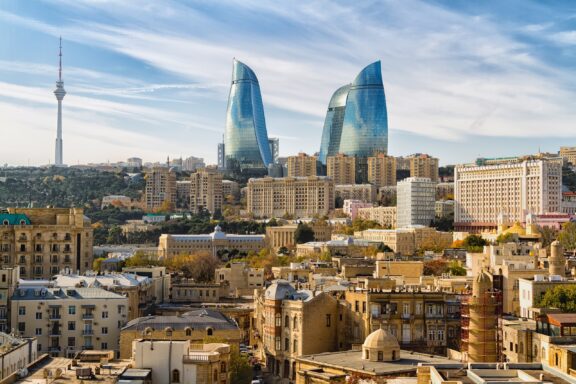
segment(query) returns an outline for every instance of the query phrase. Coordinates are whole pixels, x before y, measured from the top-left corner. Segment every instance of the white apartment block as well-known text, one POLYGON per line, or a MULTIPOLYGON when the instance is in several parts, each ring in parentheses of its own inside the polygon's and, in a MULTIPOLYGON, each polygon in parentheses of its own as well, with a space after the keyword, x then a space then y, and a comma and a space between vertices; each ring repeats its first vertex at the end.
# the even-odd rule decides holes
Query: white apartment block
POLYGON ((287 215, 295 217, 312 217, 316 215, 327 215, 334 207, 334 184, 331 178, 316 176, 309 177, 297 177, 275 178, 268 177, 248 180, 247 190, 247 212, 257 217, 282 217, 287 215))
POLYGON ((11 298, 11 325, 21 336, 37 338, 37 348, 39 353, 48 353, 52 356, 67 357, 72 357, 78 352, 84 350, 113 350, 119 357, 119 344, 120 330, 125 324, 127 320, 128 298, 124 296, 98 288, 56 288, 34 287, 17 288, 11 298))
POLYGON ((460 228, 464 226, 475 227, 495 227, 500 214, 505 215, 511 223, 517 221, 523 222, 528 213, 540 214, 552 212, 560 212, 561 208, 562 172, 562 158, 526 157, 520 158, 489 160, 479 159, 478 164, 460 165, 455 168, 455 225, 460 228))
POLYGON ((397 183, 397 227, 400 228, 416 225, 420 225, 429 226, 435 215, 435 203, 436 183, 432 182, 429 178, 424 178, 410 177, 397 183))

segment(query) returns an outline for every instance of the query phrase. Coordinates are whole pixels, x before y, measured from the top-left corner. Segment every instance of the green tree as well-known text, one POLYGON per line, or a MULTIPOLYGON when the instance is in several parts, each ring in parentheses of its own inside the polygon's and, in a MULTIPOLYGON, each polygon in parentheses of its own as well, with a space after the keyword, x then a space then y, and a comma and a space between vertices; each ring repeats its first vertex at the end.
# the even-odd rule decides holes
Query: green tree
POLYGON ((497 236, 496 242, 499 244, 505 244, 511 242, 515 242, 515 239, 514 234, 510 233, 503 233, 497 236))
POLYGON ((455 276, 466 276, 466 270, 457 260, 453 260, 448 263, 447 271, 452 275, 455 276))
POLYGON ((557 308, 565 312, 573 313, 576 312, 576 286, 570 285, 559 285, 552 289, 548 289, 543 297, 540 301, 537 306, 543 308, 557 308))
POLYGON ((484 239, 481 236, 472 234, 472 235, 467 236, 463 241, 462 245, 467 251, 472 252, 482 252, 484 246, 488 244, 488 242, 484 239))
POLYGON ((102 258, 97 258, 93 261, 92 270, 97 272, 101 270, 101 266, 102 262, 107 258, 100 257, 102 258))
POLYGON ((106 240, 108 244, 122 244, 123 242, 124 236, 122 230, 122 228, 116 225, 113 225, 108 231, 108 235, 106 240))
POLYGON ((554 241, 555 241, 558 235, 558 231, 551 227, 543 226, 538 226, 537 229, 540 234, 541 238, 542 248, 546 248, 554 241))
POLYGON ((230 358, 230 366, 231 384, 240 384, 249 383, 252 378, 252 368, 247 358, 249 357, 240 355, 238 351, 234 350, 235 351, 231 351, 230 358))
POLYGON ((566 250, 576 250, 576 222, 568 222, 563 225, 562 229, 558 235, 558 240, 561 244, 566 250))
POLYGON ((151 256, 140 251, 138 251, 131 257, 125 260, 125 267, 131 267, 150 266, 163 265, 157 258, 152 258, 151 256))
POLYGON ((309 242, 314 241, 315 238, 313 229, 308 225, 303 223, 299 223, 294 234, 294 240, 296 244, 301 244, 309 242))
POLYGON ((395 252, 389 246, 381 242, 378 246, 377 251, 380 252, 395 252))
POLYGON ((448 263, 444 260, 438 259, 433 260, 424 262, 424 267, 423 274, 426 275, 439 276, 443 274, 448 272, 448 263))

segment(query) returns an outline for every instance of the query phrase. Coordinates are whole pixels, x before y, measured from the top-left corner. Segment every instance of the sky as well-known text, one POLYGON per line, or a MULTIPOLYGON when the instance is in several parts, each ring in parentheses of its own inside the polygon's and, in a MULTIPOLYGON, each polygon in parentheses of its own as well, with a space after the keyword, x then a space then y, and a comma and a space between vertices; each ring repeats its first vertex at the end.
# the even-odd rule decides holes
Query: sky
POLYGON ((485 0, 277 1, 253 0, 189 1, 35 0, 1 0, 0 5, 0 136, 4 145, 0 155, 0 165, 42 165, 54 162, 57 105, 53 92, 58 71, 58 37, 63 38, 63 79, 67 93, 63 109, 64 163, 117 162, 135 156, 154 162, 176 157, 201 156, 209 163, 216 163, 217 145, 222 139, 234 57, 251 67, 259 78, 269 137, 280 138, 280 156, 318 152, 326 109, 333 91, 350 82, 367 65, 380 59, 388 108, 389 153, 396 156, 425 152, 439 158, 441 164, 466 163, 478 157, 514 156, 545 151, 556 152, 561 145, 576 146, 576 1, 485 0))

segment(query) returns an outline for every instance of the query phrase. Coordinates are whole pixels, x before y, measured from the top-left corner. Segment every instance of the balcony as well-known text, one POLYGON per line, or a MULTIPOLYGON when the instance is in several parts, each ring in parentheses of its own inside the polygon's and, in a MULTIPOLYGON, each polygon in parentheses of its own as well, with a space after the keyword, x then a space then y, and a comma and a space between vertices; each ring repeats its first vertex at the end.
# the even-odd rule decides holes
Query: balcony
POLYGON ((82 350, 93 350, 94 348, 94 346, 92 345, 84 345, 80 348, 82 348, 82 350))
POLYGON ((50 353, 59 353, 61 351, 61 347, 56 345, 57 346, 50 346, 48 349, 50 353))
POLYGON ((51 329, 49 332, 49 337, 60 337, 62 334, 60 330, 58 329, 51 329))
POLYGON ((82 331, 82 335, 85 336, 89 336, 94 335, 94 330, 92 329, 83 329, 82 331))
POLYGON ((82 319, 86 320, 90 320, 94 319, 94 314, 92 313, 86 313, 82 314, 82 319))
POLYGON ((58 313, 50 313, 49 316, 49 321, 57 321, 61 319, 61 315, 58 313))

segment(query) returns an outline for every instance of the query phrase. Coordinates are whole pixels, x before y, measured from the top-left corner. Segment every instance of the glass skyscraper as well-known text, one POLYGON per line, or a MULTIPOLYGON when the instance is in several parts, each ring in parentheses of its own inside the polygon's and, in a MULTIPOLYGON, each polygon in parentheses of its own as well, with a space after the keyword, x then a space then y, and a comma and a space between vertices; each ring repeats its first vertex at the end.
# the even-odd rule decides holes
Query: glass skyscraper
POLYGON ((333 156, 339 153, 357 157, 362 160, 377 153, 387 153, 388 137, 387 113, 384 89, 382 79, 380 61, 376 61, 363 69, 358 75, 352 84, 339 88, 333 95, 329 105, 324 125, 320 153, 320 161, 325 165, 327 156, 333 156))
POLYGON ((266 128, 263 104, 257 77, 249 67, 234 58, 232 80, 227 109, 225 135, 225 162, 227 171, 234 173, 247 175, 261 172, 266 173, 267 166, 273 161, 266 128))

